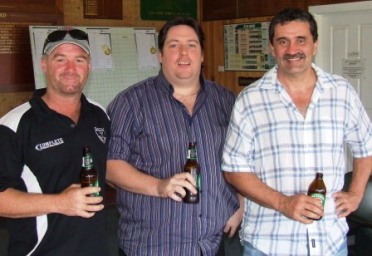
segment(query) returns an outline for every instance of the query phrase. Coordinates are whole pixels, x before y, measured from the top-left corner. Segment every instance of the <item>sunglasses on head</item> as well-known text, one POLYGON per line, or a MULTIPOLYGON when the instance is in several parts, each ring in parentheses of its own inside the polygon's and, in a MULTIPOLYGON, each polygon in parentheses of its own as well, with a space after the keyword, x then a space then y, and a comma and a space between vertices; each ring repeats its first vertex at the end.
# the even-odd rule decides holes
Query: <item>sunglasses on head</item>
POLYGON ((72 37, 71 38, 78 40, 84 40, 88 42, 89 43, 88 35, 84 31, 77 29, 74 29, 70 30, 60 30, 54 31, 48 35, 45 41, 43 48, 43 54, 47 45, 47 44, 60 41, 64 39, 67 34, 68 34, 72 37))

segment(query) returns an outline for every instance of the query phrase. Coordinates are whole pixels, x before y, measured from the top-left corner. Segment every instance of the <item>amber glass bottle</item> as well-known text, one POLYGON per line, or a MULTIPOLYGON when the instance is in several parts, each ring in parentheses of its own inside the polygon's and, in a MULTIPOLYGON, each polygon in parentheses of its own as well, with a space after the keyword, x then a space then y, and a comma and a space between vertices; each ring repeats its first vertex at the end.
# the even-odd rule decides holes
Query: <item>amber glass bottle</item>
MULTIPOLYGON (((325 184, 323 180, 323 173, 316 173, 316 177, 315 178, 310 185, 308 189, 308 196, 314 197, 315 198, 319 198, 321 201, 323 206, 324 206, 326 197, 326 188, 325 184)), ((322 218, 320 218, 316 220, 320 220, 322 218)))
POLYGON ((189 145, 188 150, 188 154, 186 163, 184 167, 184 172, 188 172, 192 175, 195 180, 197 185, 196 188, 198 192, 197 194, 192 193, 188 190, 186 190, 186 194, 184 198, 183 197, 183 202, 188 203, 194 203, 194 204, 199 202, 200 182, 200 167, 197 161, 196 142, 190 142, 189 145))
MULTIPOLYGON (((95 186, 97 187, 99 186, 98 177, 98 173, 93 164, 93 158, 91 152, 91 150, 89 146, 84 146, 83 148, 82 167, 80 173, 80 179, 81 187, 95 186)), ((91 195, 89 196, 99 196, 98 192, 91 195)))

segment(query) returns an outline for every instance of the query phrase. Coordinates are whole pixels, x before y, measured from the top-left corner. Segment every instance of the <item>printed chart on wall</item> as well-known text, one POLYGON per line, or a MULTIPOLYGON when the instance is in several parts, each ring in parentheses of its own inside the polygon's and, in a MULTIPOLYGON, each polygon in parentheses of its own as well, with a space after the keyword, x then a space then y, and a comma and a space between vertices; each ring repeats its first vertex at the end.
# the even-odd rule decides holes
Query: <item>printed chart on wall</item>
MULTIPOLYGON (((88 97, 98 102, 105 108, 119 92, 140 81, 147 78, 158 74, 160 67, 157 57, 157 35, 155 29, 147 28, 111 27, 73 27, 83 30, 88 34, 91 51, 91 55, 92 67, 88 82, 84 90, 84 94, 88 97)), ((40 67, 40 62, 44 41, 48 34, 62 27, 57 26, 30 26, 29 29, 31 40, 31 44, 36 88, 41 88, 45 87, 45 79, 40 67)))
POLYGON ((264 71, 269 69, 275 65, 275 59, 270 54, 268 30, 269 22, 259 22, 261 23, 256 23, 234 24, 224 25, 224 36, 225 58, 225 70, 244 71, 264 71))

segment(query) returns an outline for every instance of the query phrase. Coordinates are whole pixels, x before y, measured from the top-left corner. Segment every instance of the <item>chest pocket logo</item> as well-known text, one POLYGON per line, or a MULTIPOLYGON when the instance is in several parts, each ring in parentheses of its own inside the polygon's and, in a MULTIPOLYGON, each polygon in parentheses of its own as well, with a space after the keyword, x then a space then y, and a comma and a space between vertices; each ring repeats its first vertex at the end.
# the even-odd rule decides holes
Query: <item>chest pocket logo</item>
POLYGON ((100 140, 101 142, 105 144, 106 142, 107 136, 104 128, 102 128, 94 127, 95 132, 97 136, 100 140))

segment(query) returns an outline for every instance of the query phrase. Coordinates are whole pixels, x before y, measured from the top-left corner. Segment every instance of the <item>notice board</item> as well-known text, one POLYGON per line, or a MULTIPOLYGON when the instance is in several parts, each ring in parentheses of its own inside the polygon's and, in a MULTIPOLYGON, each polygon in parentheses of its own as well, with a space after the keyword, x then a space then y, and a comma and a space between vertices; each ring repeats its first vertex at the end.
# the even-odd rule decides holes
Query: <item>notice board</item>
MULTIPOLYGON (((138 82, 151 76, 157 75, 160 68, 157 57, 157 32, 152 28, 116 27, 81 27, 77 26, 75 27, 88 33, 91 51, 91 55, 92 67, 87 84, 84 90, 84 94, 88 97, 98 102, 105 107, 109 104, 114 97, 121 91, 138 82)), ((44 41, 50 32, 64 27, 54 26, 29 26, 35 82, 36 89, 46 87, 45 78, 40 67, 40 62, 44 41)))
POLYGON ((176 16, 188 16, 197 19, 197 0, 140 0, 140 9, 141 19, 146 20, 167 20, 171 19, 176 16))
POLYGON ((224 25, 224 39, 225 61, 225 70, 244 71, 266 71, 275 65, 275 58, 270 54, 268 30, 269 26, 269 22, 259 22, 255 23, 233 24, 224 25))

